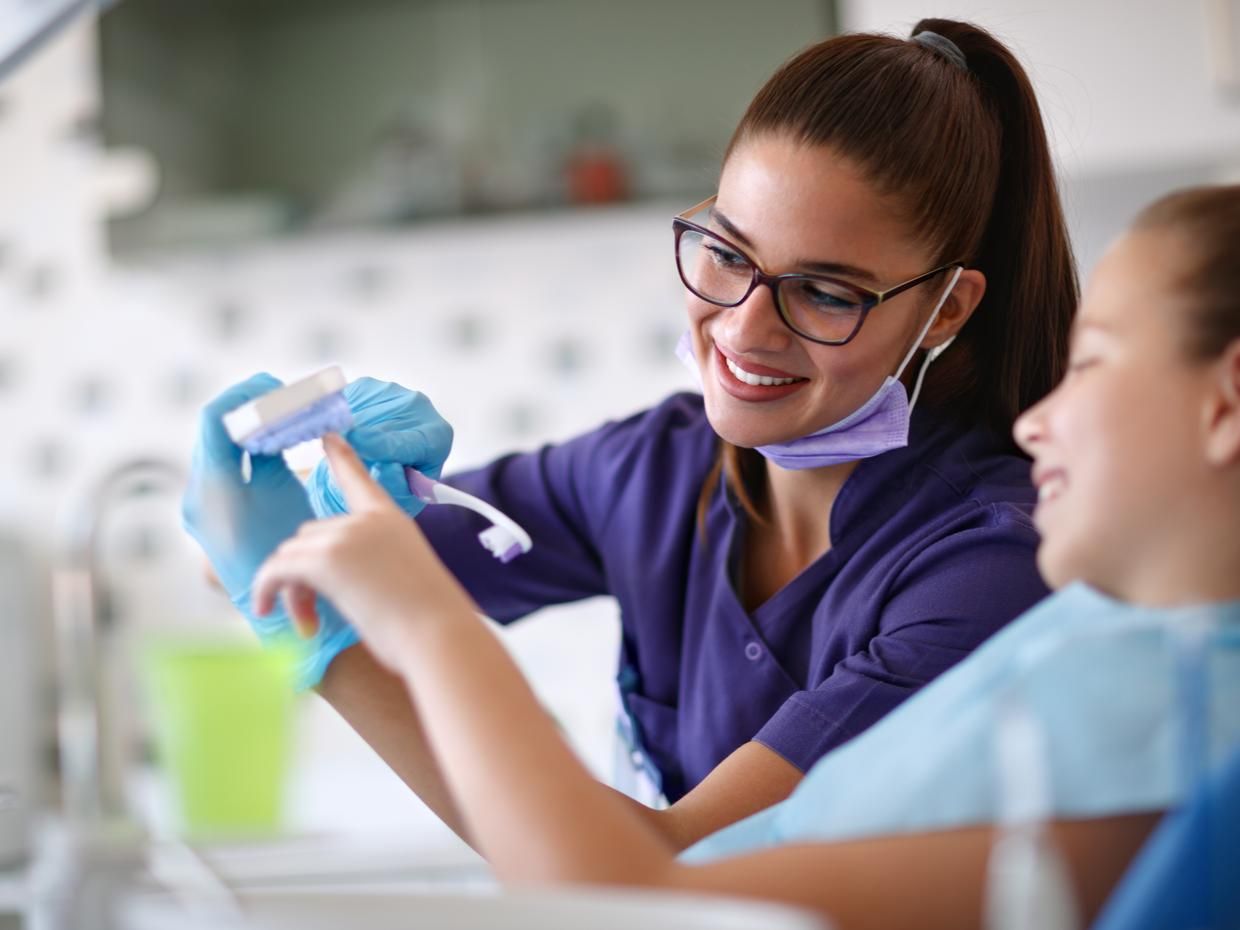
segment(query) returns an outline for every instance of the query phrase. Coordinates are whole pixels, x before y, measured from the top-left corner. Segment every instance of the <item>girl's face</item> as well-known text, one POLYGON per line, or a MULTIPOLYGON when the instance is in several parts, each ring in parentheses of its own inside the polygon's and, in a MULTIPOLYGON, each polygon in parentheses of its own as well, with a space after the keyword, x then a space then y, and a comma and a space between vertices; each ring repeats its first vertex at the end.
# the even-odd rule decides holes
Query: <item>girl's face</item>
MULTIPOLYGON (((759 285, 739 307, 720 308, 685 291, 693 348, 701 369, 706 413, 718 435, 737 446, 752 447, 799 438, 836 422, 862 405, 898 366, 950 278, 946 273, 874 307, 854 340, 842 346, 817 345, 796 335, 781 321, 770 289, 759 285), (743 382, 728 363, 751 375, 793 381, 789 384, 756 385, 743 382)), ((777 135, 747 140, 732 153, 724 167, 710 225, 739 246, 767 273, 803 272, 825 274, 874 290, 889 288, 930 270, 934 255, 913 238, 895 203, 877 191, 850 162, 821 147, 807 146, 777 135)), ((978 272, 966 272, 940 316, 944 324, 957 330, 980 295, 985 283, 978 272), (974 295, 971 302, 956 295, 974 295)), ((923 344, 934 345, 946 339, 937 322, 923 344)))
POLYGON ((1212 366, 1190 362, 1183 347, 1183 298, 1176 295, 1171 276, 1179 243, 1164 232, 1129 233, 1108 251, 1093 274, 1075 322, 1068 373, 1056 389, 1017 421, 1014 431, 1018 443, 1034 458, 1033 479, 1040 493, 1034 519, 1043 537, 1038 556, 1040 571, 1053 588, 1079 579, 1121 598, 1138 600, 1192 548, 1183 545, 1193 532, 1191 491, 1208 480, 1209 467, 1202 454, 1202 410, 1212 382, 1212 366))

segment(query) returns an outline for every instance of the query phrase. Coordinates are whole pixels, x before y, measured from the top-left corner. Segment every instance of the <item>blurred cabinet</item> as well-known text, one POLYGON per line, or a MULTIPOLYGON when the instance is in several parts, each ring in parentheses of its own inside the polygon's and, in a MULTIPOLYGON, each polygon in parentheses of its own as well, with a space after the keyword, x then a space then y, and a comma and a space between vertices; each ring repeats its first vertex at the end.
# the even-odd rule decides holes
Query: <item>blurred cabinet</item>
POLYGON ((193 236, 194 228, 223 236, 233 228, 261 232, 302 224, 396 222, 428 216, 526 208, 567 202, 573 191, 569 166, 584 155, 605 154, 623 168, 624 183, 607 187, 636 198, 687 195, 710 188, 727 138, 756 90, 782 60, 832 31, 833 4, 824 0, 698 0, 606 2, 602 0, 357 0, 348 4, 327 1, 227 0, 210 4, 170 4, 162 0, 127 0, 102 17, 104 124, 108 144, 141 145, 153 152, 163 168, 163 197, 154 210, 115 228, 121 246, 193 236))

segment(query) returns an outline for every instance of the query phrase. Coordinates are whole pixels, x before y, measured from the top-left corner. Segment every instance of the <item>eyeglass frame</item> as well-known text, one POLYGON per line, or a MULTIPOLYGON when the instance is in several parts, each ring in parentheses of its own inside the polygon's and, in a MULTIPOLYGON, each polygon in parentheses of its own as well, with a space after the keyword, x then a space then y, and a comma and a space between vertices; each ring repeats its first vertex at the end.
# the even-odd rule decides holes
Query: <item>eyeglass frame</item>
POLYGON ((763 271, 748 252, 717 232, 695 223, 689 218, 713 203, 718 195, 712 195, 700 203, 673 217, 674 253, 678 274, 683 284, 691 293, 713 305, 729 309, 743 304, 761 284, 770 289, 779 318, 795 335, 817 344, 835 346, 845 345, 856 337, 871 310, 880 304, 952 268, 966 266, 960 261, 948 262, 925 273, 881 291, 868 288, 827 275, 793 272, 772 275, 763 271), (780 296, 780 285, 788 279, 824 281, 859 294, 861 308, 856 324, 848 336, 841 340, 826 340, 803 333, 790 321, 780 296), (691 230, 706 235, 723 243, 745 259, 752 269, 751 281, 743 295, 735 302, 724 302, 705 296, 690 284, 681 265, 680 242, 684 233, 691 230))

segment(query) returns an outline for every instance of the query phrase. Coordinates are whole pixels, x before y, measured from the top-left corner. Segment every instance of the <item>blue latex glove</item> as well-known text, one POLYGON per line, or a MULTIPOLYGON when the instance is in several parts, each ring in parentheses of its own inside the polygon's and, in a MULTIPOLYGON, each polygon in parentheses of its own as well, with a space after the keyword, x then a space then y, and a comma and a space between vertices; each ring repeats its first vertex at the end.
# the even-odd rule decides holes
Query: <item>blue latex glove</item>
MULTIPOLYGON (((370 468, 371 474, 409 516, 415 517, 425 505, 409 491, 403 467, 408 465, 431 478, 438 478, 451 448, 453 437, 452 427, 440 416, 426 396, 390 382, 361 377, 343 388, 356 425, 344 436, 370 468)), ((324 459, 317 466, 307 483, 307 490, 316 516, 332 516, 347 512, 347 504, 324 459)))
POLYGON ((294 534, 302 523, 315 518, 305 489, 280 456, 251 456, 251 478, 247 484, 242 477, 243 450, 231 440, 221 420, 224 413, 281 385, 280 381, 268 374, 259 374, 224 391, 203 409, 189 480, 182 502, 182 524, 202 547, 234 605, 245 615, 264 645, 278 643, 295 644, 300 654, 297 678, 300 689, 316 686, 335 655, 359 641, 355 631, 326 600, 318 598, 319 631, 306 641, 298 637, 282 604, 266 617, 256 617, 251 605, 251 584, 260 566, 279 544, 294 534))

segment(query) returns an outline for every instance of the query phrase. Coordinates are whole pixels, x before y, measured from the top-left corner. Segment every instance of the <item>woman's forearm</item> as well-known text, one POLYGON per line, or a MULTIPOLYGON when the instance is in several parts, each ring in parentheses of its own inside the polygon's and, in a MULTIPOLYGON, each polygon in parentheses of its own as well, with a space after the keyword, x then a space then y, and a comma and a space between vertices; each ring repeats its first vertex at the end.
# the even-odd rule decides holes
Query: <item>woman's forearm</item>
POLYGON ((319 689, 320 694, 369 745, 423 802, 466 842, 472 842, 424 733, 423 725, 401 678, 384 669, 362 645, 343 651, 329 666, 319 689))
POLYGON ((644 883, 675 860, 672 848, 626 798, 597 782, 577 759, 535 697, 513 661, 462 594, 451 602, 427 605, 412 624, 398 663, 469 835, 504 880, 644 883))

